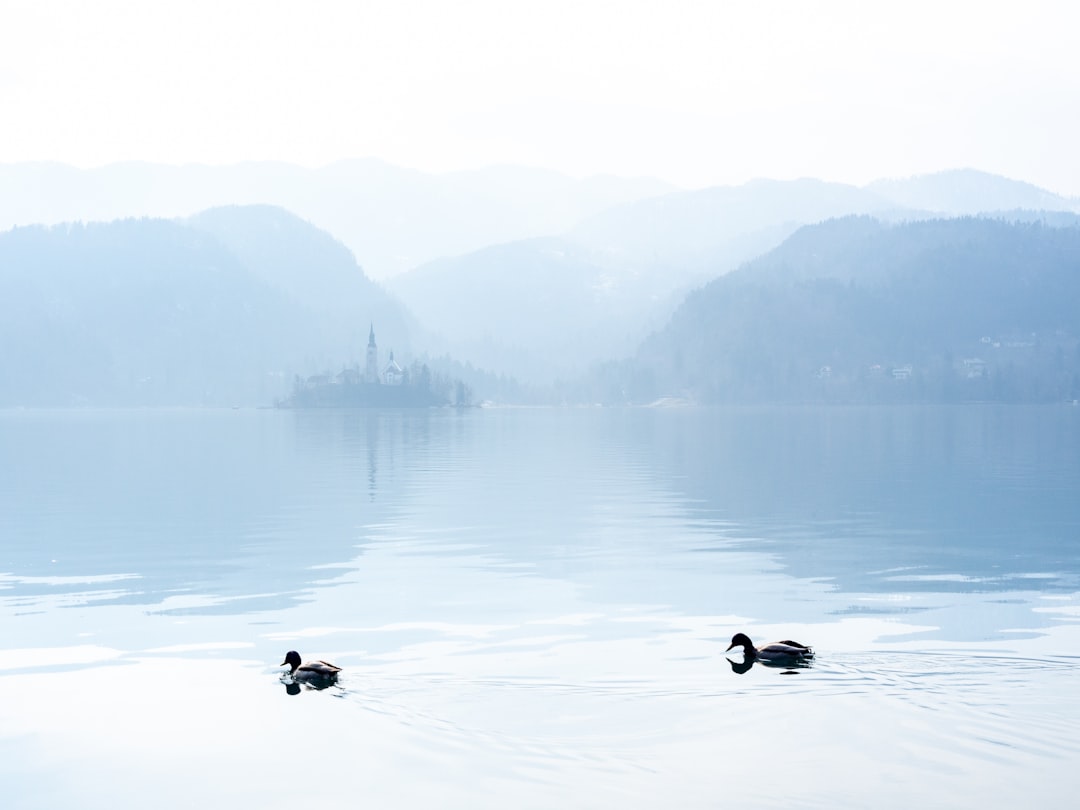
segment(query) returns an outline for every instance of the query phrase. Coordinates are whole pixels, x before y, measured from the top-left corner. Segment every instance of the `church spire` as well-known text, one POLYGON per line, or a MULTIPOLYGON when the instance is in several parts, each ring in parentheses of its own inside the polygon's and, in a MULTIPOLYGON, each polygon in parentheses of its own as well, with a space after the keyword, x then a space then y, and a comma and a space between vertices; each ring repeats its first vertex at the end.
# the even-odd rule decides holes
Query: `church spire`
POLYGON ((378 351, 372 323, 369 335, 369 340, 366 351, 365 382, 370 383, 379 383, 378 366, 378 351))

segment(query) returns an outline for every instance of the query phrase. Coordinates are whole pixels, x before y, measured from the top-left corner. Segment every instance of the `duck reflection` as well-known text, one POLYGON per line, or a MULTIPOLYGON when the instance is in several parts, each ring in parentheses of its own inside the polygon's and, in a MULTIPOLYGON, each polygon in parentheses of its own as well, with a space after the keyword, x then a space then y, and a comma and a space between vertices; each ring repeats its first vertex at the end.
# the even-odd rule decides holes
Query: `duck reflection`
POLYGON ((281 677, 280 682, 285 688, 287 695, 299 695, 303 690, 320 691, 335 686, 341 687, 335 682, 316 682, 298 681, 287 675, 281 677))
POLYGON ((753 658, 745 658, 741 661, 737 661, 727 658, 728 663, 734 673, 740 675, 744 674, 748 671, 756 664, 775 669, 782 669, 784 675, 791 675, 798 674, 799 670, 809 668, 813 665, 811 661, 781 663, 777 662, 753 658))

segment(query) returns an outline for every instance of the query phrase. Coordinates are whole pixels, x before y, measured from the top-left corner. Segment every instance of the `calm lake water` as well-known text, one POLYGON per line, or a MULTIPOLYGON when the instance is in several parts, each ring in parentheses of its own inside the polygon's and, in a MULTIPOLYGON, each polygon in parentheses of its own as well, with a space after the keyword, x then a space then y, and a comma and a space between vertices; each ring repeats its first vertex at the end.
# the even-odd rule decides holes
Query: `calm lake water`
POLYGON ((1012 808, 1073 801, 1080 731, 1080 407, 482 410, 464 412, 0 411, 0 778, 5 808, 259 807, 496 808, 912 807, 1012 808), (761 641, 795 637, 818 650, 814 666, 793 672, 757 665, 741 673, 741 654, 724 652, 734 631, 761 641), (289 648, 345 667, 338 686, 289 694, 277 666, 289 648))

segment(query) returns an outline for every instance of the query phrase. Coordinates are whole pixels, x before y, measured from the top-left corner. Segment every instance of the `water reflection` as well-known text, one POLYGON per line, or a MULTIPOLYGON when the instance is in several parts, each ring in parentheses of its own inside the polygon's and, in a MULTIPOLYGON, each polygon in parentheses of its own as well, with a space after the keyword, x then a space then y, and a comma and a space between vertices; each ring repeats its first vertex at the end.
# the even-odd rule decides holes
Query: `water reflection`
POLYGON ((340 688, 336 682, 328 680, 324 681, 299 681, 288 675, 282 675, 279 680, 284 687, 287 695, 293 696, 301 694, 304 690, 313 691, 322 691, 334 687, 340 688))
POLYGON ((313 442, 307 424, 294 413, 270 411, 8 411, 0 415, 0 524, 4 529, 4 547, 0 553, 0 576, 16 577, 22 594, 34 583, 46 583, 54 595, 81 581, 87 597, 122 604, 157 604, 165 597, 183 594, 214 595, 218 611, 251 612, 264 608, 258 597, 284 595, 277 603, 299 600, 317 582, 316 567, 355 556, 356 526, 384 521, 388 504, 401 489, 391 460, 398 452, 404 433, 382 425, 385 417, 373 417, 373 427, 348 433, 349 443, 313 442), (381 497, 357 498, 373 482, 377 463, 381 497), (123 591, 107 584, 126 577, 139 579, 123 591), (223 600, 237 600, 222 609, 223 600))
POLYGON ((1069 593, 1080 587, 1080 547, 1073 540, 1080 525, 1076 495, 1080 488, 1080 412, 1070 407, 986 407, 842 408, 773 408, 710 410, 644 417, 641 435, 669 481, 676 481, 704 514, 727 519, 760 537, 796 577, 827 578, 848 593, 924 593, 1027 590, 1026 579, 1040 577, 1039 590, 1069 593))
POLYGON ((799 670, 809 669, 813 666, 813 662, 809 660, 803 661, 774 661, 749 657, 743 657, 740 661, 727 657, 726 659, 733 673, 740 675, 747 673, 756 664, 772 669, 783 670, 782 674, 797 674, 799 670))
MULTIPOLYGON (((327 611, 306 606, 333 605, 333 623, 348 626, 424 622, 446 614, 458 625, 482 623, 494 614, 516 623, 546 620, 553 613, 666 611, 693 616, 734 615, 760 624, 843 620, 857 615, 919 620, 904 632, 967 641, 999 639, 1003 631, 1040 631, 1070 620, 1080 582, 1080 520, 1075 493, 1080 487, 1077 409, 784 409, 662 411, 292 412, 24 412, 0 414, 0 517, 6 540, 0 554, 0 607, 24 638, 56 644, 69 636, 61 610, 99 617, 80 632, 101 636, 128 605, 143 605, 184 642, 203 642, 194 629, 226 626, 201 620, 246 616, 245 633, 258 623, 318 624, 327 611)), ((618 636, 619 625, 600 621, 587 632, 618 636)))

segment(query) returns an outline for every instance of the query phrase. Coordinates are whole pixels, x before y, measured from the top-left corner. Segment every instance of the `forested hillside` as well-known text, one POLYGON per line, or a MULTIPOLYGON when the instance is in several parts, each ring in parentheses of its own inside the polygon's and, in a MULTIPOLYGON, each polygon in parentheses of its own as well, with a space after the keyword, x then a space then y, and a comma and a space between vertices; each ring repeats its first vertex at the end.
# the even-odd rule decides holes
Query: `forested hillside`
POLYGON ((275 208, 207 214, 194 225, 152 219, 16 228, 0 236, 0 406, 269 404, 289 390, 295 374, 326 370, 363 356, 363 342, 347 340, 354 331, 365 341, 372 319, 406 341, 401 310, 367 281, 345 250, 327 250, 325 234, 275 208), (272 274, 289 262, 295 283, 276 282, 272 274), (231 220, 221 238, 213 233, 215 217, 231 220), (331 309, 318 301, 336 295, 339 303, 331 309), (304 247, 323 244, 323 252, 304 247))
POLYGON ((873 219, 852 217, 803 228, 777 249, 690 294, 666 328, 645 342, 632 362, 607 365, 595 375, 584 397, 606 401, 646 401, 666 395, 704 402, 798 400, 952 401, 956 400, 1055 401, 1080 397, 1080 228, 973 218, 926 221, 890 226, 873 219))

